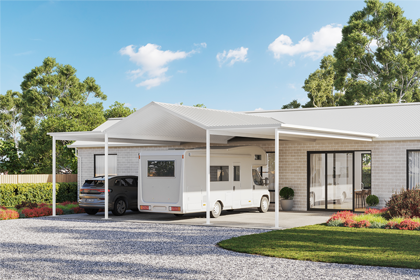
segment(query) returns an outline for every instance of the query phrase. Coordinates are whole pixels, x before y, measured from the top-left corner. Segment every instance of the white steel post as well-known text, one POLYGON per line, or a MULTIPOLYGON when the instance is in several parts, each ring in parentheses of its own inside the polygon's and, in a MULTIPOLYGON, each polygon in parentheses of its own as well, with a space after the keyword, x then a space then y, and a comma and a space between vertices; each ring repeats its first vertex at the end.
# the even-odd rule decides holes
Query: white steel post
POLYGON ((108 211, 109 213, 108 206, 109 195, 108 192, 109 187, 108 180, 108 136, 106 132, 105 134, 105 172, 104 176, 105 186, 105 210, 104 208, 105 214, 105 219, 108 219, 108 211))
POLYGON ((52 181, 53 185, 52 204, 52 216, 56 216, 56 143, 55 136, 53 136, 52 150, 52 155, 53 159, 52 166, 52 181))
POLYGON ((210 224, 210 131, 208 130, 206 130, 206 194, 207 198, 206 207, 206 224, 210 224))
POLYGON ((279 228, 279 132, 277 128, 275 130, 275 228, 279 228))

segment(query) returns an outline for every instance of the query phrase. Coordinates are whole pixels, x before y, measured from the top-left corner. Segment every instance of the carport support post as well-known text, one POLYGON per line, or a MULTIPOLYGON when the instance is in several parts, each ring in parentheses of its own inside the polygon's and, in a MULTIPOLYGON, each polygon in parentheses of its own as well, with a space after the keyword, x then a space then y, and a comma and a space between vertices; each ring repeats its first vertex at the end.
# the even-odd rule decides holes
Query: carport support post
POLYGON ((210 131, 208 130, 206 130, 206 194, 207 198, 206 207, 206 224, 210 225, 210 131))
POLYGON ((275 130, 275 179, 275 228, 279 228, 279 132, 277 128, 275 130))
POLYGON ((108 207, 109 195, 108 191, 109 187, 108 180, 108 135, 109 134, 105 133, 105 172, 104 176, 105 186, 105 210, 104 208, 105 214, 105 219, 108 219, 108 211, 109 213, 108 207))
POLYGON ((52 201, 52 216, 56 216, 56 143, 55 136, 53 136, 52 139, 53 143, 52 144, 52 155, 53 159, 52 166, 52 182, 53 186, 52 201))

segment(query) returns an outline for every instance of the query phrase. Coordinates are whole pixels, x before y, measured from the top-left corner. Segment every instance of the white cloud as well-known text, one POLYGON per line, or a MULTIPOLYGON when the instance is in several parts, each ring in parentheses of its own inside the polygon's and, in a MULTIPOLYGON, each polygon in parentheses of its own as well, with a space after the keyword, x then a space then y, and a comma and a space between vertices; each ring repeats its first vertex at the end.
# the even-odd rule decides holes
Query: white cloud
POLYGON ((247 60, 247 54, 248 48, 240 47, 240 48, 233 50, 229 50, 227 53, 224 49, 223 53, 218 53, 216 57, 219 63, 220 68, 223 64, 228 63, 228 65, 232 66, 235 62, 240 62, 238 61, 246 62, 247 60))
POLYGON ((188 72, 185 70, 178 70, 177 73, 180 73, 183 74, 188 72))
POLYGON ((289 67, 291 67, 295 66, 295 61, 294 60, 290 60, 290 62, 288 64, 289 67))
POLYGON ((342 36, 341 32, 342 26, 340 25, 335 25, 331 24, 323 27, 318 31, 314 32, 312 35, 312 41, 307 37, 302 38, 297 44, 294 44, 289 36, 282 34, 273 42, 268 46, 268 49, 273 52, 275 58, 279 59, 283 55, 288 55, 292 56, 302 54, 306 57, 308 56, 314 59, 320 58, 322 56, 327 53, 330 53, 341 40, 342 36))
POLYGON ((258 108, 257 108, 253 111, 264 111, 264 109, 260 107, 258 108))
POLYGON ((125 103, 124 105, 128 107, 129 107, 133 106, 129 103, 125 103))
POLYGON ((208 45, 204 42, 200 43, 195 43, 194 46, 196 46, 206 48, 207 46, 208 45))
POLYGON ((130 45, 121 49, 120 54, 129 56, 129 60, 142 67, 136 70, 129 71, 132 80, 147 76, 145 80, 135 86, 143 86, 149 89, 158 86, 163 82, 167 82, 170 78, 165 75, 168 70, 167 64, 173 61, 186 58, 191 52, 178 51, 174 52, 169 50, 162 51, 160 46, 151 43, 140 47, 136 53, 135 46, 130 45))
POLYGON ((289 82, 288 87, 292 89, 296 89, 296 88, 295 84, 290 84, 289 82))

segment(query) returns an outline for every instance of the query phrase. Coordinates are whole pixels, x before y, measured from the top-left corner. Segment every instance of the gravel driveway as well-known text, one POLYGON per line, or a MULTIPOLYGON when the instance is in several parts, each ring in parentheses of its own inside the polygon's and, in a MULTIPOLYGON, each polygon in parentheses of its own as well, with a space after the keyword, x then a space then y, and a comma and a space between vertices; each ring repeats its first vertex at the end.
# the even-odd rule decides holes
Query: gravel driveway
POLYGON ((16 220, 0 221, 0 239, 1 243, 0 254, 0 279, 154 279, 158 278, 171 279, 382 279, 420 279, 420 270, 401 269, 320 263, 273 258, 231 252, 215 246, 216 242, 236 236, 262 232, 262 230, 198 226, 192 226, 104 221, 64 219, 56 218, 34 218, 16 220))

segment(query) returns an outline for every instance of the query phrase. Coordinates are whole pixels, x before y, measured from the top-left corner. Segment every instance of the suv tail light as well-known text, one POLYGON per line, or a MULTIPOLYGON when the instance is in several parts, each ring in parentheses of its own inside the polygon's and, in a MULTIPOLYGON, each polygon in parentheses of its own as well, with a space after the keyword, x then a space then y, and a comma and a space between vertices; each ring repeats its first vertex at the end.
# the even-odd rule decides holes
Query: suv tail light
POLYGON ((141 205, 140 206, 140 210, 150 210, 151 208, 151 206, 141 205))
POLYGON ((181 211, 181 207, 175 206, 170 206, 169 209, 169 211, 181 211))

